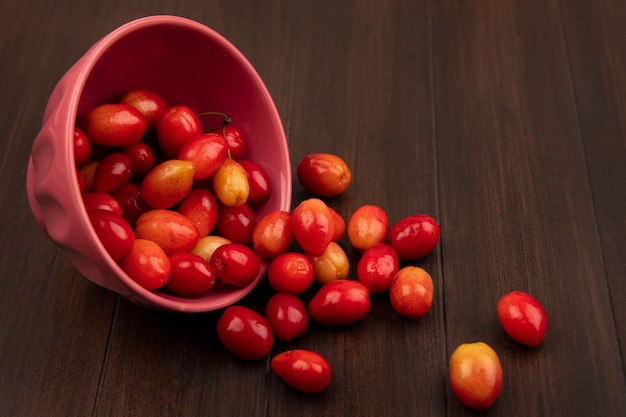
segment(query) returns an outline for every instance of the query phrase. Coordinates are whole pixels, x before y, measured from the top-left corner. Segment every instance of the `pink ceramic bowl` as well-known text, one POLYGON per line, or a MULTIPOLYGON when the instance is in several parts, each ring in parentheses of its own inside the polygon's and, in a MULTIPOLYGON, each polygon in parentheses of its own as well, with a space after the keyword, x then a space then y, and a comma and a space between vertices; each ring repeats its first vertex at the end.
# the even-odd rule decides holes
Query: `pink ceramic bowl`
POLYGON ((246 157, 263 166, 271 179, 272 197, 258 212, 258 216, 275 209, 289 210, 291 202, 291 173, 288 149, 282 124, 272 99, 261 79, 248 61, 232 44, 210 28, 191 20, 172 16, 151 16, 129 22, 115 30, 96 43, 62 78, 53 91, 46 108, 41 130, 34 142, 27 172, 27 189, 30 206, 37 223, 47 236, 66 251, 76 268, 92 282, 116 292, 141 306, 183 312, 203 312, 219 309, 234 303, 250 292, 264 276, 267 264, 263 264, 259 275, 251 285, 238 288, 217 284, 205 295, 194 298, 178 297, 162 291, 148 291, 138 285, 126 275, 107 253, 94 232, 82 202, 76 179, 73 150, 73 131, 77 117, 93 107, 114 100, 131 88, 147 88, 159 93, 169 105, 184 104, 198 112, 218 110, 230 115, 246 139, 246 157))

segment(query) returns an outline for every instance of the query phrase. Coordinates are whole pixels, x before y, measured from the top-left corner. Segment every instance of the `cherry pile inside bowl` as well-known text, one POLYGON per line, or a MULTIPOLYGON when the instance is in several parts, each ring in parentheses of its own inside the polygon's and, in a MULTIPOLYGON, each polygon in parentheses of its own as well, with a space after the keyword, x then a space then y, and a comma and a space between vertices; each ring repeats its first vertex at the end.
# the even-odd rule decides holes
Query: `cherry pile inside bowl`
POLYGON ((99 105, 79 117, 74 131, 74 155, 78 183, 90 221, 103 246, 129 277, 148 290, 162 289, 180 296, 196 296, 210 290, 217 281, 234 286, 245 286, 253 282, 260 270, 259 258, 252 248, 252 235, 257 221, 256 210, 268 201, 272 192, 268 174, 259 163, 241 158, 245 148, 245 140, 229 116, 218 112, 196 113, 184 105, 168 106, 162 97, 151 90, 130 90, 115 102, 99 105))

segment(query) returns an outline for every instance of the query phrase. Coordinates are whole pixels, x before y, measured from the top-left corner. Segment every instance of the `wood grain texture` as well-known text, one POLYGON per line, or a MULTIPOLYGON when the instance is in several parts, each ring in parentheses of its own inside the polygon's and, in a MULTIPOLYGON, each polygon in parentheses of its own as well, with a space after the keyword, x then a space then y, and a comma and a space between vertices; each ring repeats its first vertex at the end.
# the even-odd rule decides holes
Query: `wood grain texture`
MULTIPOLYGON (((626 94, 623 78, 626 67, 626 5, 619 0, 526 1, 404 0, 347 2, 270 0, 146 1, 75 2, 62 0, 49 4, 28 0, 0 3, 0 128, 0 181, 2 224, 0 270, 0 416, 378 416, 626 416, 626 309, 624 256, 626 193, 626 94), (434 308, 418 322, 400 319, 384 294, 373 296, 371 314, 355 325, 334 330, 312 323, 308 332, 295 342, 276 342, 271 355, 296 346, 317 350, 331 362, 334 377, 328 391, 310 396, 291 390, 270 371, 269 357, 258 361, 239 361, 219 345, 214 329, 220 312, 186 315, 147 310, 83 279, 62 251, 39 231, 29 211, 25 189, 26 163, 50 92, 63 73, 99 38, 130 19, 152 14, 176 14, 200 21, 224 35, 248 57, 270 90, 287 132, 292 166, 310 152, 330 152, 343 156, 352 169, 354 181, 346 193, 327 202, 347 219, 363 203, 383 206, 392 223, 411 213, 431 213, 442 227, 441 244, 427 257, 410 263, 427 269, 435 282, 434 308), (488 411, 479 413, 462 406, 447 386, 448 358, 458 344, 480 340, 490 343, 501 357, 505 374, 502 395, 488 411), (545 344, 535 350, 514 343, 498 324, 495 307, 501 294, 520 289, 534 294, 547 308, 549 323, 545 344)), ((271 290, 264 282, 241 302, 261 312, 271 290)), ((342 243, 351 261, 353 279, 359 255, 345 238, 342 243)), ((293 205, 308 196, 293 176, 293 205)))

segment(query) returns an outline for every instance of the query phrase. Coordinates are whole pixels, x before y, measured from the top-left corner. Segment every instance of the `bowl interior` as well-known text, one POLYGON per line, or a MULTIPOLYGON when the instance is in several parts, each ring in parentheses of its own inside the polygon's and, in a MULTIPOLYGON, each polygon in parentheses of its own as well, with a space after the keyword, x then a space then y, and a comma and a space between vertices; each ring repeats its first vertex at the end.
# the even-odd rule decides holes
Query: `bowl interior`
MULTIPOLYGON (((71 130, 77 117, 96 106, 108 102, 114 102, 126 91, 136 88, 150 89, 161 95, 169 105, 185 105, 197 112, 218 111, 229 115, 244 137, 246 148, 242 157, 256 162, 267 171, 272 187, 272 195, 269 201, 257 210, 258 216, 275 209, 289 210, 291 199, 291 175, 287 146, 281 122, 271 97, 262 81, 252 66, 236 48, 220 35, 203 25, 187 19, 170 16, 154 16, 136 20, 117 29, 95 44, 66 76, 67 80, 61 80, 53 96, 73 94, 72 100, 53 100, 59 103, 69 103, 66 108, 47 109, 44 121, 65 118, 64 145, 69 149, 72 143, 71 130), (72 87, 62 85, 72 82, 72 87)), ((210 311, 232 304, 250 291, 264 275, 267 266, 264 262, 261 272, 253 284, 240 288, 218 285, 204 295, 192 298, 174 296, 164 291, 147 291, 128 278, 97 242, 99 254, 95 255, 75 237, 59 243, 69 250, 70 257, 79 270, 88 278, 101 284, 114 278, 122 282, 125 290, 119 291, 115 285, 109 286, 139 304, 179 311, 210 311), (104 261, 109 270, 104 275, 97 256, 108 258, 104 261)), ((36 198, 31 198, 37 177, 32 161, 29 165, 28 186, 31 205, 35 205, 36 198)), ((32 209, 36 217, 45 217, 45 208, 40 204, 32 209)), ((83 206, 76 215, 87 217, 83 206)), ((216 126, 214 119, 207 121, 206 127, 216 126)), ((77 192, 70 192, 69 198, 80 198, 77 192)))

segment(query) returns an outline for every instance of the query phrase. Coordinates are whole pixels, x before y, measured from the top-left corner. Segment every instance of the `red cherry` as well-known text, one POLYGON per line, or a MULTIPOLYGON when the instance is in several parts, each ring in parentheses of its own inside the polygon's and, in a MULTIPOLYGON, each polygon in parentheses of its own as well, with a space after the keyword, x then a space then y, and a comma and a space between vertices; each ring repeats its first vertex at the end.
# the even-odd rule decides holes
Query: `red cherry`
POLYGON ((131 179, 132 171, 132 163, 129 157, 119 152, 113 152, 102 159, 97 166, 95 172, 94 177, 93 190, 113 194, 131 179))
POLYGON ((152 241, 138 238, 134 242, 132 250, 128 255, 121 259, 120 266, 129 277, 146 289, 151 290, 160 288, 166 283, 169 278, 171 270, 171 265, 169 259, 161 247, 156 243, 152 241))
POLYGON ((217 234, 226 238, 234 242, 250 245, 252 241, 252 237, 256 223, 256 217, 251 207, 246 204, 239 206, 228 206, 220 205, 215 226, 217 234))
POLYGON ((519 343, 533 347, 539 346, 543 341, 547 327, 548 320, 545 310, 539 301, 529 294, 521 291, 513 291, 501 297, 497 306, 497 313, 500 321, 506 333, 519 343))
POLYGON ((181 252, 169 256, 171 267, 171 272, 168 280, 165 285, 166 288, 178 295, 191 297, 205 293, 212 288, 215 282, 215 275, 208 262, 198 255, 186 252, 181 252))
POLYGON ((308 327, 308 314, 305 306, 299 298, 290 294, 279 293, 273 295, 267 302, 265 310, 265 316, 270 324, 275 337, 280 340, 287 342, 303 335, 308 327))
POLYGON ((80 167, 90 161, 92 150, 92 146, 91 142, 86 134, 81 128, 75 127, 74 132, 74 154, 75 166, 80 167))
POLYGON ((122 211, 122 216, 134 227, 139 217, 144 213, 152 209, 143 199, 141 196, 140 186, 134 183, 130 182, 122 186, 114 195, 115 200, 118 202, 122 211))
POLYGON ((227 243, 216 248, 211 257, 210 264, 216 274, 218 280, 224 283, 235 286, 245 286, 251 284, 259 274, 260 270, 260 264, 256 254, 248 247, 242 244, 236 243, 227 243))
POLYGON ((132 251, 134 242, 134 234, 132 229, 128 222, 120 216, 108 210, 96 209, 89 212, 88 215, 96 234, 107 251, 112 258, 117 261, 128 255, 132 251))
POLYGON ((311 198, 301 202, 297 207, 293 209, 291 215, 293 235, 296 241, 305 252, 313 256, 319 256, 323 254, 332 240, 334 233, 334 224, 330 212, 326 203, 317 198, 311 198))
POLYGON ((275 292, 297 295, 302 293, 310 287, 314 279, 314 270, 311 261, 303 254, 296 252, 286 252, 279 255, 271 261, 268 267, 267 276, 268 282, 275 292))
POLYGON ((295 349, 280 353, 273 357, 271 361, 271 369, 288 385, 297 390, 307 393, 317 393, 323 391, 330 384, 331 378, 331 368, 328 362, 323 356, 316 352, 303 349, 295 349))
POLYGON ((82 195, 83 203, 87 212, 99 209, 110 211, 119 216, 123 215, 122 209, 118 201, 112 196, 106 193, 102 192, 87 192, 82 195))
POLYGON ((92 141, 98 144, 111 147, 120 146, 126 146, 138 142, 143 136, 147 128, 147 123, 145 117, 135 108, 122 103, 116 103, 112 104, 104 104, 96 107, 89 111, 81 117, 78 122, 78 126, 83 130, 92 141))
POLYGON ((181 148, 188 141, 202 133, 202 126, 196 114, 189 108, 185 106, 174 106, 167 109, 158 121, 156 126, 157 138, 160 147, 164 155, 168 158, 173 159, 177 158, 181 148))
POLYGON ((259 359, 267 355, 270 351, 273 345, 274 339, 270 324, 264 317, 252 310, 246 307, 237 305, 226 308, 218 320, 216 328, 218 338, 224 347, 233 354, 238 357, 245 360, 254 360, 259 359))
POLYGON ((396 252, 391 246, 385 243, 379 243, 365 250, 358 262, 357 267, 357 279, 367 287, 374 294, 383 292, 389 289, 394 278, 399 269, 399 260, 396 252))
POLYGON ((363 284, 357 281, 343 279, 329 282, 323 285, 313 297, 308 304, 308 310, 310 318, 322 324, 329 326, 342 326, 356 322, 364 318, 370 310, 370 292, 363 284))
POLYGON ((143 178, 155 165, 155 154, 151 147, 147 143, 140 141, 135 144, 124 147, 120 149, 120 152, 127 156, 131 160, 132 173, 132 177, 139 179, 143 178))
POLYGON ((212 231, 217 221, 218 211, 218 203, 216 197, 208 190, 204 188, 197 188, 192 190, 183 198, 178 207, 178 212, 189 218, 195 224, 198 229, 200 236, 206 236, 212 231))
POLYGON ((440 228, 435 219, 430 216, 423 214, 414 214, 406 217, 398 221, 391 229, 389 233, 389 238, 391 246, 396 250, 400 260, 414 260, 425 256, 431 252, 438 243, 440 228))
POLYGON ((183 145, 178 154, 178 159, 192 162, 196 168, 194 176, 194 180, 200 180, 208 178, 218 170, 228 156, 228 143, 223 137, 215 133, 206 133, 194 137, 183 145))
POLYGON ((167 109, 166 103, 162 97, 153 91, 141 89, 135 89, 127 92, 120 98, 119 102, 135 108, 143 115, 146 120, 148 129, 154 129, 159 119, 167 109))
POLYGON ((240 158, 245 149, 245 144, 241 132, 236 128, 231 125, 228 125, 218 131, 227 139, 230 156, 235 159, 240 158))
POLYGON ((271 195, 271 186, 269 177, 266 171, 258 164, 249 160, 240 160, 239 163, 245 169, 250 189, 247 201, 248 204, 254 207, 260 206, 268 201, 271 195))

